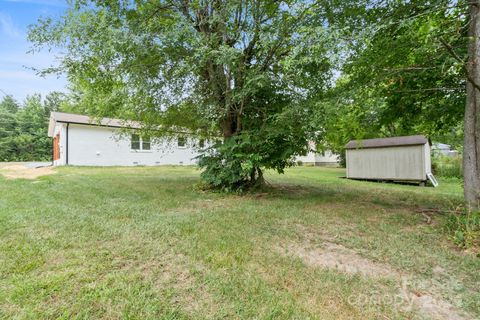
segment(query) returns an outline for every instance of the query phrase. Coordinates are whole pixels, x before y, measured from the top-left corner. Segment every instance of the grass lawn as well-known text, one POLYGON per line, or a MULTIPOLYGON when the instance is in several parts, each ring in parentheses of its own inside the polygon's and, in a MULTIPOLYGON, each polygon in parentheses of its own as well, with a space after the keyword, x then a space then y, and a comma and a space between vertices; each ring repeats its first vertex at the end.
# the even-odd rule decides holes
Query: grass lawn
POLYGON ((444 215, 436 214, 428 225, 421 209, 449 209, 461 203, 462 188, 459 180, 441 181, 439 189, 339 179, 344 170, 300 167, 287 170, 286 175, 266 174, 272 190, 261 194, 244 196, 198 191, 199 171, 190 167, 123 168, 94 168, 66 167, 57 169, 59 173, 34 180, 6 180, 0 176, 0 318, 37 319, 70 318, 139 319, 385 319, 471 319, 480 318, 480 259, 455 248, 442 230, 444 215))

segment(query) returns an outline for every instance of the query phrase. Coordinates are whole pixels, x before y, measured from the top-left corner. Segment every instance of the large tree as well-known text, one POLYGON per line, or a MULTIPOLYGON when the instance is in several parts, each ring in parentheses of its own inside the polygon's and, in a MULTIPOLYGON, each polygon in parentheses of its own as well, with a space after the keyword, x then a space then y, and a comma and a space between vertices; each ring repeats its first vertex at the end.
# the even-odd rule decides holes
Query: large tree
MULTIPOLYGON (((464 162, 463 160, 465 174, 464 179, 464 188, 465 198, 470 206, 474 208, 480 208, 480 0, 471 0, 469 3, 469 11, 468 15, 469 19, 468 40, 469 38, 467 60, 465 66, 465 72, 467 79, 467 83, 464 131, 464 162)), ((451 52, 452 56, 458 57, 453 48, 449 47, 445 44, 451 52)), ((462 58, 457 58, 464 65, 462 58)))
POLYGON ((147 1, 76 1, 59 20, 43 19, 30 31, 30 39, 37 47, 60 46, 66 49, 59 65, 45 72, 66 72, 77 94, 79 104, 83 111, 98 116, 106 115, 138 120, 143 123, 146 134, 159 136, 185 129, 195 133, 223 141, 204 153, 200 163, 205 169, 203 176, 209 184, 216 187, 234 189, 248 187, 262 181, 262 168, 272 168, 281 171, 290 164, 292 156, 307 152, 308 120, 312 101, 322 93, 329 82, 329 63, 326 58, 330 37, 326 31, 327 24, 320 1, 284 0, 173 0, 147 1))

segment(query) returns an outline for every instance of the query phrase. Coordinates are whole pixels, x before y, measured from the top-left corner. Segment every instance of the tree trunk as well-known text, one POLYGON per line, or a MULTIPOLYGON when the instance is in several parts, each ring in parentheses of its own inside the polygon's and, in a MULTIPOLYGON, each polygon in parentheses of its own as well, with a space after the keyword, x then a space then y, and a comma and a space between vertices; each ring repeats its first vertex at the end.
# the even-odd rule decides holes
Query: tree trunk
POLYGON ((250 188, 256 189, 261 188, 265 185, 265 180, 263 174, 263 172, 260 167, 255 167, 251 170, 250 177, 250 188))
POLYGON ((467 205, 470 209, 476 210, 480 208, 480 85, 480 38, 480 0, 473 0, 469 6, 469 14, 470 18, 467 71, 468 80, 466 90, 466 101, 464 125, 464 151, 463 155, 464 177, 464 194, 467 205))

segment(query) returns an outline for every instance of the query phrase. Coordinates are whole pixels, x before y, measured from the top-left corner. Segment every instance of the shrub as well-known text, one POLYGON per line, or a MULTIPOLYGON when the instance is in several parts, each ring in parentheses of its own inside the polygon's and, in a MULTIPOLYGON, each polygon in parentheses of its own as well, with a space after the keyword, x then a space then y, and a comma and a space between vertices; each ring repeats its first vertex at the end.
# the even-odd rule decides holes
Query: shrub
POLYGON ((235 153, 234 149, 218 143, 215 149, 210 149, 210 152, 199 157, 199 166, 204 169, 201 176, 205 185, 210 188, 226 191, 244 191, 254 185, 261 174, 258 163, 260 159, 257 154, 247 155, 240 153, 235 153))
POLYGON ((244 133, 241 135, 234 136, 217 143, 198 157, 199 161, 199 167, 203 169, 201 176, 203 181, 207 187, 230 192, 235 191, 240 192, 259 188, 264 185, 263 170, 267 169, 271 169, 275 170, 279 173, 283 173, 285 167, 289 167, 294 165, 293 157, 297 155, 296 150, 306 151, 307 145, 300 135, 297 137, 298 141, 294 141, 290 140, 281 132, 277 134, 274 130, 270 130, 262 134, 252 134, 244 133))
POLYGON ((446 229, 452 238, 455 244, 462 248, 467 249, 480 249, 480 212, 476 212, 468 210, 463 210, 463 211, 450 214, 447 219, 446 225, 446 229))
POLYGON ((435 155, 432 160, 432 170, 435 175, 440 177, 451 178, 463 178, 463 173, 462 156, 456 156, 452 157, 443 155, 435 155))

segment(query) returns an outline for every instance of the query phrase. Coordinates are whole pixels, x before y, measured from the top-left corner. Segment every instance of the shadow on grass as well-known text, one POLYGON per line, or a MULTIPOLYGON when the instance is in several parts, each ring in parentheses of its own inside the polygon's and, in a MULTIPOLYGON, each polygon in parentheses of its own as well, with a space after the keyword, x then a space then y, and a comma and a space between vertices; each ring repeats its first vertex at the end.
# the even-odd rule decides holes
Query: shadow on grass
POLYGON ((316 203, 320 202, 325 203, 368 203, 391 209, 401 209, 416 210, 433 209, 439 211, 448 210, 459 205, 462 201, 438 196, 432 196, 428 194, 423 194, 410 190, 388 189, 383 187, 382 183, 375 187, 363 188, 358 186, 322 184, 316 185, 309 185, 290 183, 275 183, 268 186, 261 195, 265 195, 274 199, 285 199, 316 203))

